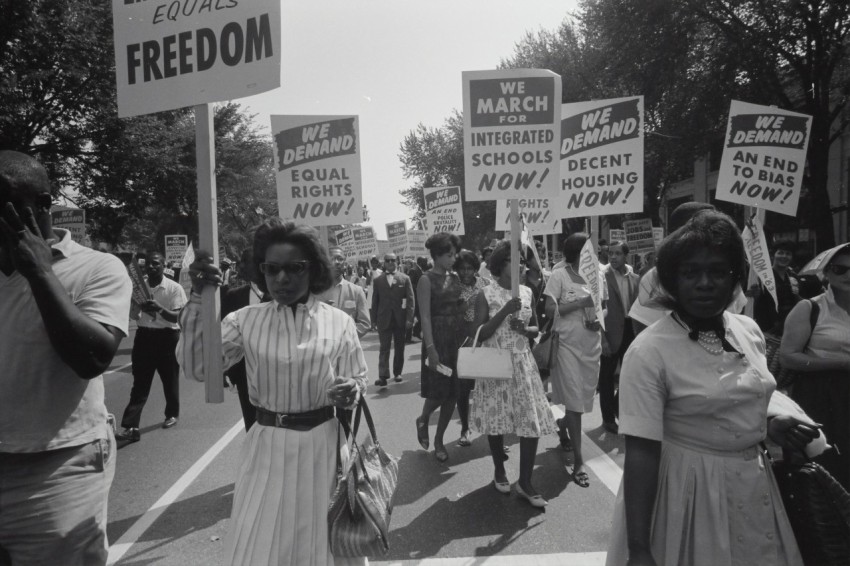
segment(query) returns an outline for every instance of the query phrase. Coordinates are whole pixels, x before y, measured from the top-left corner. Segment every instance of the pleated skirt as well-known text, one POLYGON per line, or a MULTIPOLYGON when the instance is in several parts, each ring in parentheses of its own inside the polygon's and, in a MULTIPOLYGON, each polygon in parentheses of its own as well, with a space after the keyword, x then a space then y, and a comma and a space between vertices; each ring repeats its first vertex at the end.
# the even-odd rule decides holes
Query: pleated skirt
POLYGON ((225 545, 225 563, 240 566, 315 566, 366 565, 366 558, 335 558, 329 549, 327 513, 331 494, 336 485, 338 422, 333 419, 309 431, 300 431, 256 425, 251 428, 243 444, 235 489, 232 513, 225 545))

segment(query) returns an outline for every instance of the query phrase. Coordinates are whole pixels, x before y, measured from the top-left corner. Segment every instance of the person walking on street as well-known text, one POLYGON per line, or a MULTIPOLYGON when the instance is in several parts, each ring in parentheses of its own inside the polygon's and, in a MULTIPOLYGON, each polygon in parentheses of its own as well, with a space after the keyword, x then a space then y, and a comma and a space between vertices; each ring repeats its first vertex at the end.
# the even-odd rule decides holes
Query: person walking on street
POLYGON ((778 305, 774 301, 770 293, 757 284, 755 291, 756 295, 753 316, 762 331, 781 337, 783 333, 785 320, 796 304, 801 300, 800 291, 800 282, 796 273, 790 268, 794 255, 795 243, 788 240, 781 240, 773 243, 773 262, 772 266, 778 305))
POLYGON ((391 343, 394 344, 394 350, 392 374, 395 382, 401 382, 404 359, 405 338, 407 330, 413 327, 414 305, 415 301, 413 288, 409 277, 397 270, 398 259, 395 253, 387 253, 384 258, 384 273, 373 280, 372 317, 378 329, 380 345, 378 378, 374 385, 381 387, 387 386, 390 373, 389 362, 391 343))
POLYGON ((186 303, 185 292, 179 284, 163 276, 164 258, 160 252, 154 252, 147 257, 146 267, 152 299, 141 305, 131 357, 133 379, 130 400, 124 412, 121 423, 124 430, 115 436, 120 441, 135 442, 141 439, 139 429, 142 411, 147 401, 155 373, 159 374, 166 400, 165 419, 161 428, 170 428, 177 424, 180 410, 179 391, 179 369, 175 353, 180 331, 177 322, 180 311, 186 303))
POLYGON ((627 314, 637 296, 638 291, 639 277, 626 262, 629 252, 629 246, 623 241, 614 241, 609 246, 609 265, 603 270, 608 292, 608 299, 604 317, 605 329, 602 335, 602 351, 598 384, 600 404, 603 421, 603 427, 608 433, 617 434, 618 428, 616 421, 618 410, 615 373, 634 337, 632 322, 627 314))
POLYGON ((358 337, 362 338, 371 328, 370 314, 368 309, 365 291, 358 285, 349 281, 344 278, 344 271, 346 267, 346 255, 340 246, 330 246, 328 251, 333 268, 334 283, 329 289, 317 295, 317 298, 323 302, 341 310, 351 316, 356 325, 358 337))
POLYGON ((27 155, 12 151, 0 151, 0 356, 3 366, 0 378, 0 564, 71 564, 104 565, 107 561, 107 497, 114 476, 116 448, 104 401, 103 372, 108 368, 127 330, 132 285, 122 262, 117 257, 75 244, 69 231, 51 227, 51 186, 43 165, 27 155))
POLYGON ((410 261, 407 273, 411 281, 411 284, 414 290, 414 325, 406 332, 406 343, 411 344, 414 336, 421 339, 421 326, 419 322, 419 299, 416 295, 417 286, 423 272, 417 261, 410 261))

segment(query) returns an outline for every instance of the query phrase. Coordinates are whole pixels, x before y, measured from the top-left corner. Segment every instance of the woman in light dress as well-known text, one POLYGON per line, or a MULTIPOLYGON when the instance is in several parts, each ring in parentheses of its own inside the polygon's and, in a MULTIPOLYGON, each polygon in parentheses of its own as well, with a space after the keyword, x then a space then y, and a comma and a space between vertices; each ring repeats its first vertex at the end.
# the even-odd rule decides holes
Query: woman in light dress
POLYGON ((802 560, 771 469, 758 446, 768 436, 786 449, 801 450, 819 431, 790 416, 767 417, 768 404, 776 384, 766 366, 764 338, 756 323, 748 317, 724 312, 744 274, 745 251, 737 228, 729 217, 716 211, 701 212, 662 242, 657 257, 658 276, 673 311, 638 335, 626 354, 620 378, 620 433, 626 435, 625 468, 616 503, 607 561, 608 566, 635 566, 802 565, 802 560))
MULTIPOLYGON (((332 407, 351 408, 365 391, 367 367, 352 317, 318 300, 315 295, 332 286, 332 267, 314 229, 273 218, 256 230, 253 243, 255 272, 264 274, 256 283, 273 301, 245 307, 228 315, 221 323, 223 369, 245 357, 250 401, 257 409, 257 423, 248 432, 242 448, 234 494, 232 513, 225 542, 225 564, 249 566, 270 565, 327 566, 367 563, 364 557, 347 558, 335 557, 329 547, 327 511, 337 479, 339 428, 332 407)), ((199 261, 192 265, 193 290, 189 304, 180 316, 183 332, 177 352, 186 377, 202 380, 204 376, 199 294, 204 286, 220 283, 220 271, 213 265, 199 261)))
POLYGON ((565 267, 554 270, 545 287, 546 307, 547 316, 554 321, 552 326, 559 334, 557 360, 550 373, 553 404, 564 404, 565 416, 557 421, 558 431, 562 447, 570 448, 574 451, 572 480, 581 487, 589 487, 589 477, 584 466, 581 441, 581 426, 582 414, 592 411, 600 367, 601 345, 600 325, 595 316, 594 303, 585 281, 579 273, 580 253, 589 236, 584 233, 574 233, 566 238, 563 245, 565 267))
POLYGON ((510 242, 499 242, 489 259, 489 269, 494 279, 492 284, 483 287, 476 304, 476 328, 483 324, 479 336, 483 347, 510 350, 514 376, 510 380, 478 379, 474 390, 470 424, 473 430, 487 436, 494 465, 493 487, 500 493, 509 494, 512 489, 505 468, 504 434, 515 434, 520 437, 520 469, 516 489, 517 494, 535 507, 542 508, 548 503, 531 484, 539 437, 555 432, 555 426, 536 363, 531 353, 528 338, 538 334, 532 291, 522 284, 518 298, 511 298, 510 242))

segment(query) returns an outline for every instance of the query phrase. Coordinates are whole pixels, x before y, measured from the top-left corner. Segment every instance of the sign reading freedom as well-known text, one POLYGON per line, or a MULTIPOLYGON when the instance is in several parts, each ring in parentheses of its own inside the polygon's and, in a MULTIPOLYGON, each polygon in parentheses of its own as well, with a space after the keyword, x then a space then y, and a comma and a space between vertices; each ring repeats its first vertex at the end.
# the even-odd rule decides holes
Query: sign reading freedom
POLYGON ((124 0, 112 0, 118 105, 119 117, 128 117, 200 104, 240 98, 268 91, 280 86, 280 0, 205 0, 179 0, 157 2, 124 0))

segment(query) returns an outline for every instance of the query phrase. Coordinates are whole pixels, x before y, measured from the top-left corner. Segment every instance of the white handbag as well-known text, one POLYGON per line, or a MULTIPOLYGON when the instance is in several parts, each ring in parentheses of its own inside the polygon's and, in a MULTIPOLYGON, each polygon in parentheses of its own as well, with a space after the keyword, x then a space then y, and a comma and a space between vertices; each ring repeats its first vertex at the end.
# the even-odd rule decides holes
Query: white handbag
POLYGON ((471 346, 463 346, 458 350, 457 373, 460 378, 473 379, 488 379, 507 380, 513 378, 513 364, 510 350, 485 347, 477 347, 479 334, 481 330, 481 325, 476 332, 474 341, 471 346))

